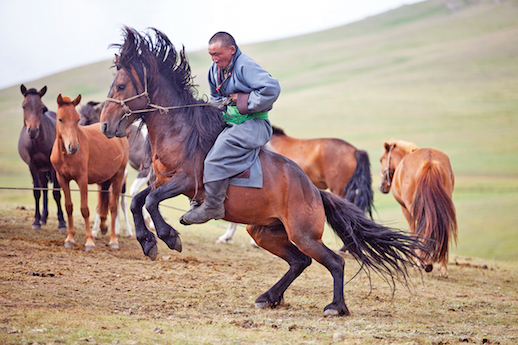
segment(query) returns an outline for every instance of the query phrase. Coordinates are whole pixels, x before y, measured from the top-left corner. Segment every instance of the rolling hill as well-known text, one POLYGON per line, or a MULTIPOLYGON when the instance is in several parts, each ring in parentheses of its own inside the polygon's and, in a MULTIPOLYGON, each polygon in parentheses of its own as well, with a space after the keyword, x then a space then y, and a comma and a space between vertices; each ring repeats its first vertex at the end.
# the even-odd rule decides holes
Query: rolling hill
MULTIPOLYGON (((284 129, 288 135, 301 138, 336 137, 344 139, 369 152, 375 185, 379 182, 378 173, 383 141, 393 138, 416 142, 419 147, 436 147, 449 155, 456 177, 455 201, 459 226, 459 245, 451 251, 458 255, 504 260, 518 259, 518 162, 518 0, 494 1, 455 1, 459 6, 455 11, 448 8, 443 0, 430 0, 403 7, 347 25, 311 34, 240 47, 281 82, 282 92, 270 115, 272 123, 284 129)), ((58 93, 74 97, 81 92, 84 101, 105 99, 112 78, 111 61, 102 61, 25 83, 27 87, 41 88, 45 84, 50 89, 44 99, 50 109, 56 109, 55 100, 58 93)), ((0 185, 31 187, 28 169, 17 155, 16 142, 22 125, 19 86, 0 90, 0 136, 4 144, 0 149, 0 185)), ((393 196, 376 192, 375 199, 378 220, 402 228, 408 227, 393 196)), ((210 59, 206 51, 188 52, 195 80, 199 85, 200 97, 208 92, 206 77, 210 59)), ((0 202, 32 204, 31 195, 0 190, 0 202)))

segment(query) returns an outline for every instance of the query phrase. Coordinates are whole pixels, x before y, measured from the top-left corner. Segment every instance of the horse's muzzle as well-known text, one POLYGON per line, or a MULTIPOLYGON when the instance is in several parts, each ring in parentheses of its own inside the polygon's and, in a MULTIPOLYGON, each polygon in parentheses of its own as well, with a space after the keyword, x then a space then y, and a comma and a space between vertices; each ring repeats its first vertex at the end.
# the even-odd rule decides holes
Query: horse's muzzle
POLYGON ((109 126, 108 122, 105 121, 100 124, 100 126, 101 132, 108 138, 112 138, 116 135, 113 133, 111 133, 110 129, 109 131, 109 126))

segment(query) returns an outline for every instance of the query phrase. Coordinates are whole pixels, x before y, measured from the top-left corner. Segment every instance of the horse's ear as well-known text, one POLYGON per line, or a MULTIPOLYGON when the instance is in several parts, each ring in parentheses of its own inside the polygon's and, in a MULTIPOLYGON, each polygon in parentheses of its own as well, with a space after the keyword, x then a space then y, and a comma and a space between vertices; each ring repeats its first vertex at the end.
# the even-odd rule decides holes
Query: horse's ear
POLYGON ((57 101, 58 107, 62 106, 63 104, 63 99, 61 94, 60 93, 57 97, 57 101))
POLYGON ((390 150, 390 144, 388 142, 384 142, 384 147, 387 152, 390 150))
POLYGON ((81 94, 79 94, 72 102, 73 105, 76 106, 80 103, 81 99, 81 94))
POLYGON ((115 54, 114 60, 114 64, 117 65, 118 65, 120 58, 121 57, 117 54, 115 54))
POLYGON ((44 96, 47 90, 47 86, 44 86, 38 93, 40 97, 40 98, 44 96))
POLYGON ((27 90, 25 86, 23 85, 25 84, 21 84, 21 87, 20 87, 22 95, 25 96, 26 96, 27 90))

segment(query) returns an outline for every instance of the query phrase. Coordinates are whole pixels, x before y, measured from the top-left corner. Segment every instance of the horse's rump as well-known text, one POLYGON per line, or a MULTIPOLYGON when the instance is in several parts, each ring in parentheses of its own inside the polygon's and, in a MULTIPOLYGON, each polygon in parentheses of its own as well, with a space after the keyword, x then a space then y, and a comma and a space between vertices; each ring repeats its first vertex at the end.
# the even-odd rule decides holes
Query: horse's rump
POLYGON ((443 262, 448 260, 448 251, 451 238, 457 241, 457 227, 455 210, 451 195, 451 191, 447 191, 445 178, 449 175, 443 168, 439 161, 429 160, 423 163, 417 172, 416 189, 413 203, 410 212, 416 235, 430 240, 426 240, 429 246, 433 248, 433 261, 443 262))

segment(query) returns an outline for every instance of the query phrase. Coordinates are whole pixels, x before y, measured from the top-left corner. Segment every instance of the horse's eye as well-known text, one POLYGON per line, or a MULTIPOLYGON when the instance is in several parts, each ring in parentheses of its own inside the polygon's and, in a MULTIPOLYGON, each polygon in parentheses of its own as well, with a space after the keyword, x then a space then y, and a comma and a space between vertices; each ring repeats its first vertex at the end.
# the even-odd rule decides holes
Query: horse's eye
POLYGON ((123 91, 125 89, 126 85, 122 84, 120 85, 118 85, 118 89, 119 91, 123 91))
POLYGON ((63 122, 61 118, 59 118, 58 121, 62 123, 63 122))

